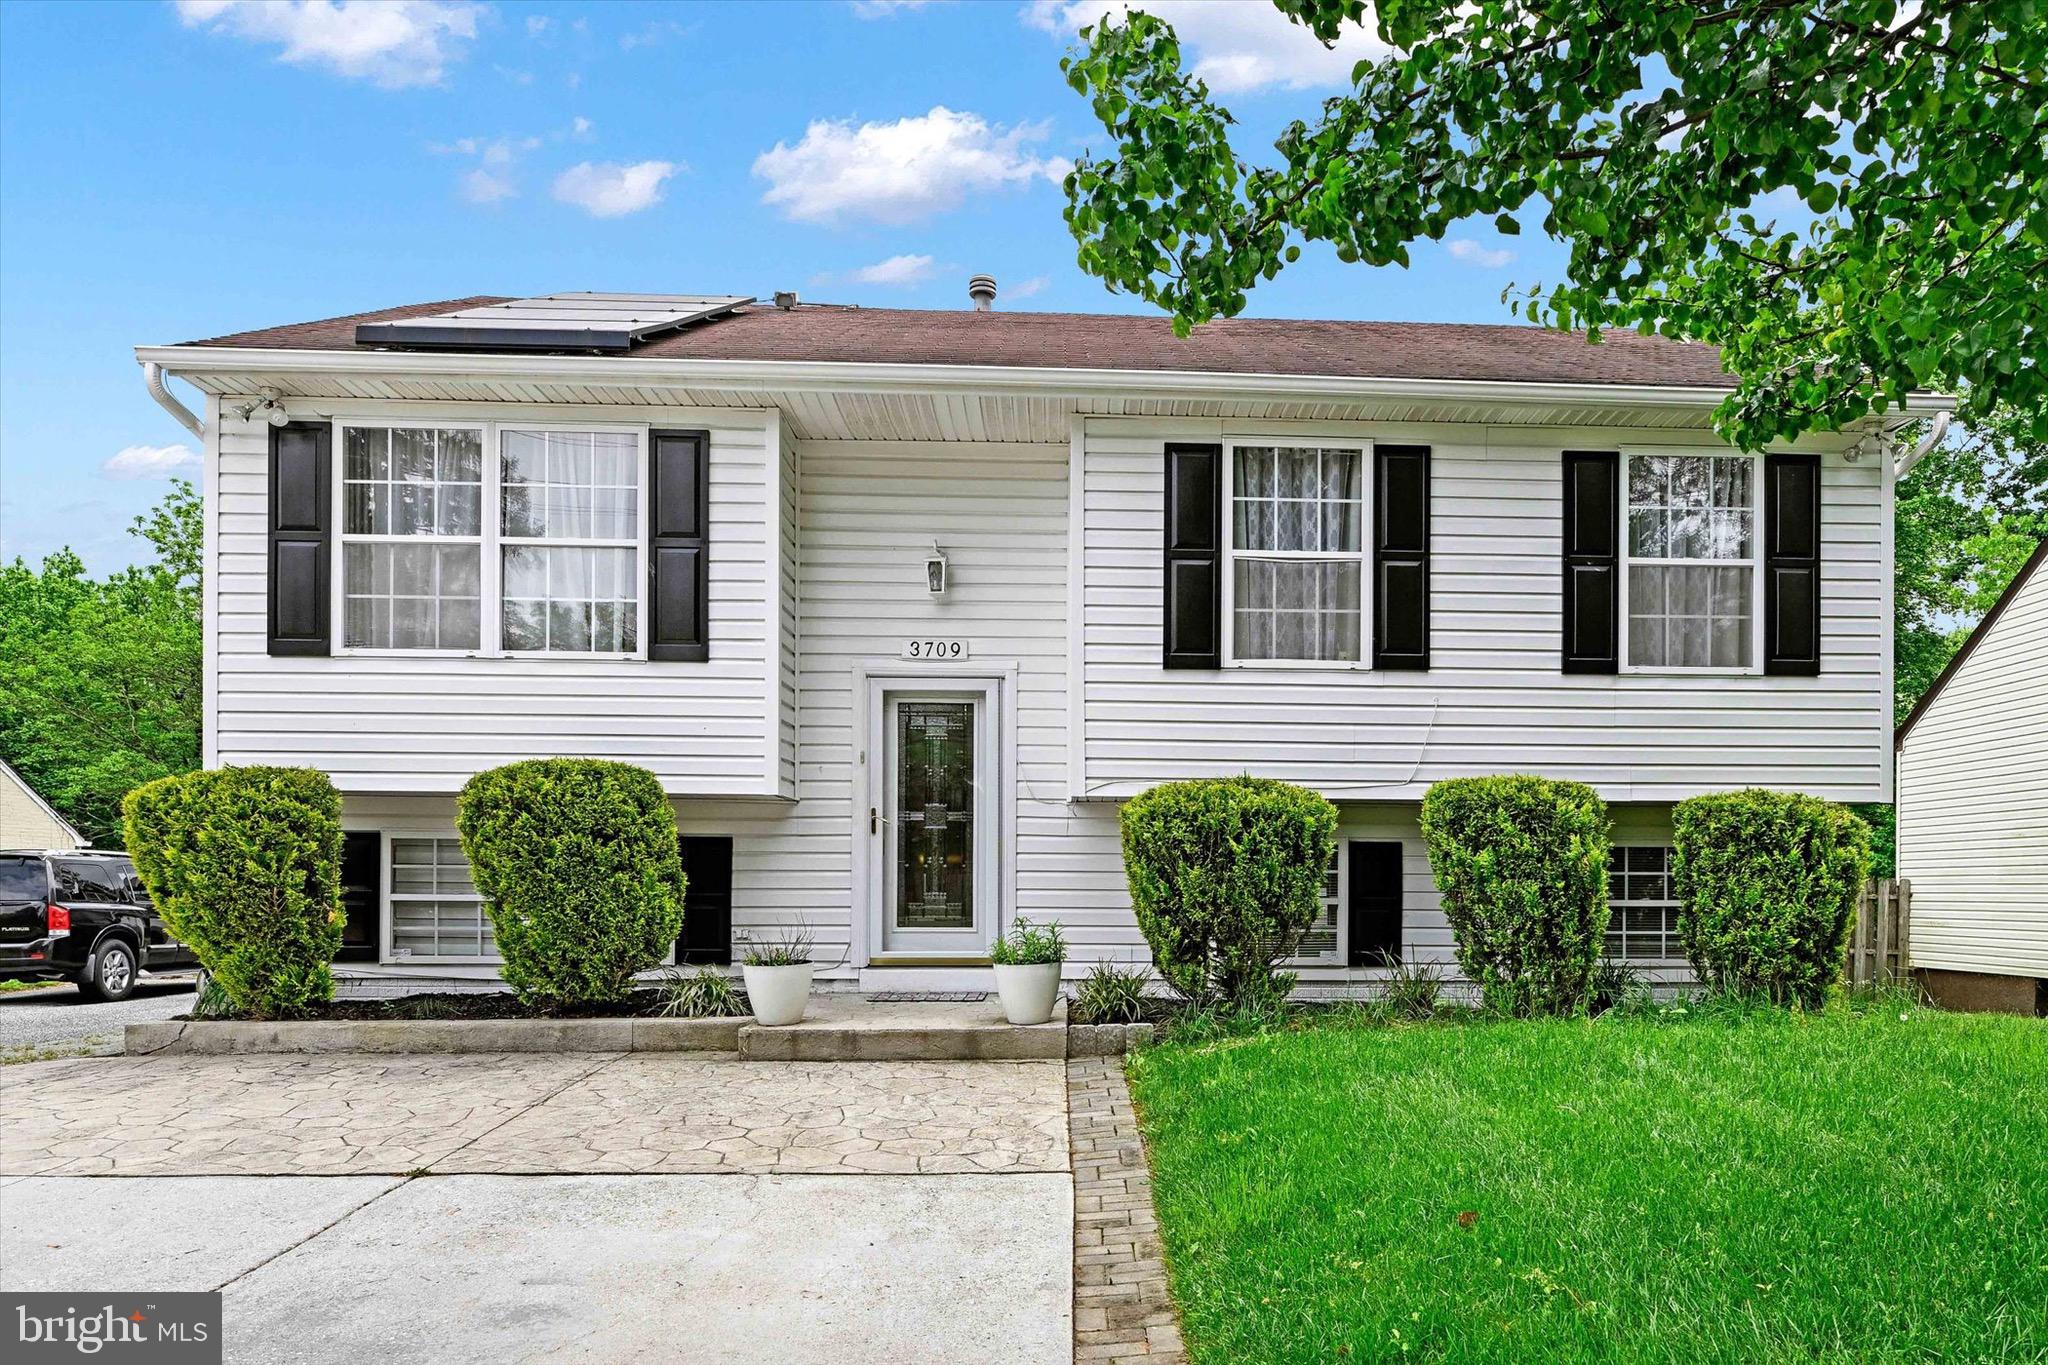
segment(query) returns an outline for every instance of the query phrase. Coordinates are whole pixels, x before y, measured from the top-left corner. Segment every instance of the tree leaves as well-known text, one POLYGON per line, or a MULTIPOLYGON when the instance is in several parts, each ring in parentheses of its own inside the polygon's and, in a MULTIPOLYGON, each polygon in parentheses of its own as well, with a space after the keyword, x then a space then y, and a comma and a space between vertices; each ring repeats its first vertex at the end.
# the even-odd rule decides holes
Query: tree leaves
MULTIPOLYGON (((1888 0, 1746 0, 1698 9, 1649 0, 1577 6, 1526 0, 1382 0, 1373 18, 1393 54, 1355 66, 1352 90, 1281 134, 1273 165, 1250 167, 1229 144, 1230 114, 1181 69, 1170 26, 1142 12, 1094 25, 1064 67, 1116 143, 1112 156, 1083 159, 1070 179, 1068 218, 1084 269, 1169 311, 1179 330, 1243 310, 1250 287, 1288 265, 1300 241, 1327 241, 1341 260, 1405 265, 1408 247, 1477 214, 1511 236, 1531 206, 1549 206, 1542 227, 1571 248, 1563 282, 1515 301, 1522 315, 1562 329, 1623 327, 1717 344, 1740 387, 1717 414, 1724 434, 1750 448, 1895 409, 1913 390, 1933 385, 1962 395, 1962 417, 1981 420, 2003 402, 2035 439, 2048 440, 2048 343, 2041 334, 2048 263, 2048 30, 2036 0, 1945 0, 1905 9, 1888 0), (1788 205, 1812 223, 1780 229, 1788 205)), ((1273 0, 1325 43, 1367 13, 1361 0, 1273 0)))
POLYGON ((94 581, 74 553, 59 550, 34 569, 20 560, 0 567, 0 754, 95 845, 120 845, 122 795, 139 783, 199 767, 203 690, 199 584, 202 526, 199 497, 190 484, 179 481, 161 504, 132 528, 156 550, 155 562, 94 581))

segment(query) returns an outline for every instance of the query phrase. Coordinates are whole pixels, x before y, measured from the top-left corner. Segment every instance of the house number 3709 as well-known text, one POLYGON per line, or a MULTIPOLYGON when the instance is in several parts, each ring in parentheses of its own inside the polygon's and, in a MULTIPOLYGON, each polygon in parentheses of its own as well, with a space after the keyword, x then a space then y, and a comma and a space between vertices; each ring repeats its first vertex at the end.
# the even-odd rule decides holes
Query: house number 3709
POLYGON ((935 639, 910 639, 903 644, 902 657, 906 659, 944 661, 965 659, 970 656, 967 642, 959 639, 935 639))

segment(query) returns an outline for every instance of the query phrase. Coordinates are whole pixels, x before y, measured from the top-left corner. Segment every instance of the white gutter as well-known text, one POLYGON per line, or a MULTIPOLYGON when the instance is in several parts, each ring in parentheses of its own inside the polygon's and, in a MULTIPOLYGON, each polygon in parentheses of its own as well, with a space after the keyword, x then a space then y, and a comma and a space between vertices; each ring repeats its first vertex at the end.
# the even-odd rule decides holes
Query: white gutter
POLYGON ((1002 392, 1025 391, 1088 394, 1325 399, 1452 399, 1602 406, 1644 405, 1713 406, 1730 392, 1723 388, 1174 371, 839 362, 466 354, 405 351, 318 351, 254 348, 164 346, 136 348, 137 359, 175 373, 257 373, 283 375, 389 375, 396 372, 418 377, 527 377, 588 384, 636 384, 774 391, 1002 392))
POLYGON ((195 437, 203 441, 206 435, 204 422, 167 389, 165 382, 166 370, 161 362, 144 359, 143 364, 145 383, 149 393, 175 420, 195 437))
MULTIPOLYGON (((137 347, 139 361, 178 374, 239 373, 286 375, 540 379, 583 384, 718 388, 757 392, 1020 393, 1137 397, 1235 399, 1467 401, 1606 407, 1652 406, 1711 409, 1731 393, 1721 387, 1238 373, 1197 371, 843 362, 450 353, 419 351, 273 349, 174 345, 137 347)), ((1909 399, 1922 410, 1946 411, 1955 401, 1944 394, 1915 393, 1909 399)))
POLYGON ((1951 421, 1951 411, 1944 409, 1936 413, 1928 431, 1912 451, 1901 458, 1895 466, 1895 479, 1902 479, 1946 437, 1951 421))

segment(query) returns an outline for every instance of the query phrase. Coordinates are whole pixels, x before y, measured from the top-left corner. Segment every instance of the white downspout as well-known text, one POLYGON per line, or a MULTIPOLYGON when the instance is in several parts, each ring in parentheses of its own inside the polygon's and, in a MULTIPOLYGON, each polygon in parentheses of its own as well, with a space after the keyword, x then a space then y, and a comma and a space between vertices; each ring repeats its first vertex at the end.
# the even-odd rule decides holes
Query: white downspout
POLYGON ((1936 413, 1927 433, 1910 453, 1901 458, 1895 467, 1895 479, 1902 479, 1936 446, 1944 439, 1950 426, 1951 414, 1946 411, 1936 413))
POLYGON ((158 362, 143 362, 145 384, 152 398, 197 439, 204 440, 206 436, 205 424, 166 387, 162 366, 158 362))

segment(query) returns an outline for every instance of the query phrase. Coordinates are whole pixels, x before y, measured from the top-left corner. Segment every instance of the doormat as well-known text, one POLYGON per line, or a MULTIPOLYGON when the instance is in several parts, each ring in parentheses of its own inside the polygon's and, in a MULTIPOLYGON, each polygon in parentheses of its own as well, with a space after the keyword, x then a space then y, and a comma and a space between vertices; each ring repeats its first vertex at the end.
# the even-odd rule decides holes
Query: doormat
POLYGON ((939 992, 923 991, 881 991, 865 994, 863 998, 869 1003, 973 1003, 986 1001, 987 992, 973 991, 939 992))

